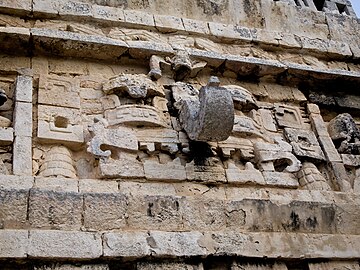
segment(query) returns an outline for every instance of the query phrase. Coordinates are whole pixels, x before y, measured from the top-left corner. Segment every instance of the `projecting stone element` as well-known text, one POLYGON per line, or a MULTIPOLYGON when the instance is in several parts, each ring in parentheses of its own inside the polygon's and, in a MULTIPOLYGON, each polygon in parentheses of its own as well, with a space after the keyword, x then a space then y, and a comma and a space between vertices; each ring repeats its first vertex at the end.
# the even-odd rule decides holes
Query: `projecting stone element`
POLYGON ((190 139, 197 141, 222 141, 227 139, 230 135, 232 131, 234 122, 234 107, 231 94, 224 88, 219 86, 220 83, 217 77, 211 77, 208 85, 200 89, 199 99, 184 99, 180 111, 180 120, 190 139))
POLYGON ((306 130, 302 130, 290 128, 285 128, 285 135, 288 140, 292 146, 294 151, 295 155, 303 157, 307 157, 320 160, 325 160, 325 157, 317 140, 315 135, 312 131, 306 130))
POLYGON ((74 163, 73 159, 72 154, 66 147, 62 146, 53 146, 46 155, 44 162, 40 168, 40 175, 46 177, 53 177, 60 176, 70 178, 76 178, 76 171, 74 167, 74 163))
POLYGON ((145 98, 148 95, 152 95, 163 96, 165 95, 163 91, 162 87, 159 87, 144 74, 122 74, 112 78, 107 82, 103 84, 103 91, 107 94, 116 93, 117 91, 120 95, 123 92, 125 92, 131 97, 135 99, 145 98))
POLYGON ((360 154, 360 132, 356 125, 354 120, 351 115, 347 113, 344 113, 337 116, 329 122, 328 129, 329 134, 335 145, 339 153, 348 154, 356 154, 354 155, 360 154))
POLYGON ((277 144, 272 144, 260 142, 255 142, 254 147, 255 158, 257 161, 259 166, 262 171, 268 171, 272 172, 277 171, 289 172, 291 173, 299 171, 301 167, 301 162, 291 153, 292 149, 292 146, 278 138, 275 138, 277 144))
POLYGON ((224 86, 231 94, 232 95, 235 108, 241 111, 246 112, 250 111, 253 109, 258 109, 258 107, 257 102, 252 94, 246 89, 240 86, 234 85, 226 85, 228 86, 224 86))

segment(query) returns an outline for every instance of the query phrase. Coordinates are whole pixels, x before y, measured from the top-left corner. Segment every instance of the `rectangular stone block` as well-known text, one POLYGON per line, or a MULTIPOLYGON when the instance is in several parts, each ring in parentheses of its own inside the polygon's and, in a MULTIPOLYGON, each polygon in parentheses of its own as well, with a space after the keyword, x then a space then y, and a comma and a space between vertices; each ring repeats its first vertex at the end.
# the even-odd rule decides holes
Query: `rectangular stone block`
POLYGON ((22 102, 16 102, 15 104, 14 117, 14 130, 15 136, 24 136, 31 137, 32 135, 32 103, 22 102))
POLYGON ((28 255, 32 257, 45 258, 49 258, 47 257, 65 259, 69 258, 74 259, 92 259, 99 258, 102 254, 102 241, 100 235, 94 233, 70 231, 35 230, 31 230, 29 240, 30 238, 28 255))
POLYGON ((23 190, 9 189, 11 190, 4 189, 0 189, 0 229, 18 229, 27 227, 27 211, 28 197, 29 193, 28 190, 23 190))
POLYGON ((226 202, 222 200, 216 200, 208 198, 203 198, 199 196, 192 197, 186 197, 183 202, 182 206, 183 212, 183 221, 185 230, 197 230, 201 231, 214 230, 218 230, 225 229, 226 225, 225 206, 226 202))
POLYGON ((0 10, 7 11, 5 12, 10 12, 13 14, 28 14, 31 12, 32 6, 32 1, 30 0, 18 0, 14 1, 8 0, 2 0, 0 3, 0 10))
POLYGON ((26 230, 0 230, 0 258, 4 259, 11 258, 26 258, 27 256, 28 244, 29 243, 28 236, 28 231, 26 230))
POLYGON ((81 228, 82 222, 83 200, 81 195, 77 193, 63 192, 45 191, 37 189, 32 189, 30 193, 29 206, 29 221, 31 226, 35 228, 53 229, 70 230, 78 230, 81 228))
POLYGON ((80 110, 76 109, 59 107, 42 105, 38 105, 38 137, 44 141, 55 142, 59 142, 71 144, 78 144, 84 141, 83 129, 82 122, 80 114, 80 110))
POLYGON ((51 105, 80 109, 80 103, 79 88, 76 81, 72 78, 62 76, 52 75, 45 76, 41 76, 39 82, 39 87, 38 100, 39 104, 51 105))
POLYGON ((316 263, 310 263, 308 264, 309 268, 309 270, 337 270, 341 269, 352 270, 360 270, 360 266, 358 262, 354 261, 336 261, 332 262, 326 262, 320 263, 322 262, 316 263))
POLYGON ((0 128, 0 145, 8 145, 12 144, 12 143, 14 139, 14 132, 13 128, 9 128, 11 127, 7 128, 0 128))
POLYGON ((210 32, 208 25, 208 23, 203 21, 189 19, 187 18, 182 18, 185 30, 186 31, 190 33, 203 34, 208 35, 210 32))
POLYGON ((47 178, 37 177, 35 179, 35 183, 34 188, 51 191, 60 192, 74 192, 74 193, 78 192, 78 180, 76 179, 64 178, 56 177, 58 178, 45 177, 47 178))
POLYGON ((108 6, 94 5, 92 7, 93 11, 93 14, 94 18, 108 21, 115 22, 124 22, 125 20, 123 9, 108 6))
POLYGON ((161 32, 170 32, 183 31, 185 30, 182 22, 181 18, 172 16, 162 15, 154 15, 154 19, 156 28, 161 32))
POLYGON ((33 187, 34 182, 34 178, 31 176, 24 176, 6 175, 0 175, 0 189, 8 189, 23 190, 27 190, 33 187))
POLYGON ((16 136, 14 141, 13 148, 13 174, 16 175, 27 175, 31 176, 32 174, 32 138, 30 137, 20 136, 16 136))
POLYGON ((77 182, 79 182, 79 192, 84 193, 117 193, 119 190, 119 185, 117 181, 102 180, 90 179, 81 179, 77 182))
POLYGON ((280 172, 274 172, 264 171, 263 174, 266 185, 271 186, 284 187, 291 188, 295 188, 299 187, 299 184, 297 179, 294 175, 290 173, 280 172))
POLYGON ((25 102, 32 103, 33 84, 32 80, 32 76, 24 75, 18 75, 15 82, 15 101, 17 102, 22 101, 20 102, 25 102))
POLYGON ((124 10, 125 22, 128 23, 140 26, 146 28, 146 26, 150 27, 154 27, 155 25, 154 18, 151 14, 139 11, 131 10, 124 10))
POLYGON ((203 270, 203 268, 202 264, 196 265, 198 264, 175 263, 177 262, 170 263, 172 262, 161 262, 157 263, 149 262, 139 262, 136 269, 141 270, 203 270))
MULTIPOLYGON (((173 256, 201 256, 206 254, 207 250, 206 244, 212 244, 210 243, 206 243, 206 240, 201 232, 194 231, 188 232, 173 232, 155 231, 151 231, 147 240, 152 250, 159 256, 166 256, 170 254, 173 256)), ((211 241, 210 239, 207 240, 211 241)))
POLYGON ((318 140, 319 140, 321 146, 327 160, 331 162, 342 162, 341 156, 340 155, 335 147, 335 146, 329 135, 325 136, 318 136, 318 140))
POLYGON ((145 177, 150 180, 167 180, 182 181, 186 180, 186 174, 185 167, 181 164, 180 159, 176 159, 171 162, 169 162, 166 164, 160 164, 159 162, 151 160, 146 160, 144 163, 144 167, 145 177))
POLYGON ((86 229, 91 230, 110 230, 126 228, 127 224, 126 220, 128 208, 128 200, 126 196, 122 194, 118 193, 105 194, 99 193, 95 193, 91 194, 84 194, 84 225, 86 229))
POLYGON ((135 258, 140 257, 149 256, 151 252, 150 247, 151 239, 148 233, 144 232, 138 232, 136 231, 132 232, 128 232, 124 231, 122 232, 111 232, 105 233, 103 237, 104 249, 104 257, 120 257, 135 258))
POLYGON ((128 195, 149 196, 175 196, 176 194, 175 190, 174 185, 173 185, 169 183, 165 183, 147 182, 143 183, 126 181, 119 183, 119 189, 121 193, 128 195))
POLYGON ((175 196, 133 196, 129 197, 128 220, 128 225, 133 229, 142 229, 149 230, 147 229, 162 230, 181 230, 183 227, 182 215, 183 213, 182 208, 183 202, 183 198, 175 196))
POLYGON ((38 267, 36 266, 35 265, 34 270, 109 270, 109 265, 105 264, 75 264, 77 265, 71 264, 62 264, 56 263, 52 265, 46 264, 46 266, 43 265, 38 267))
POLYGON ((208 23, 210 31, 211 34, 220 38, 235 39, 241 40, 252 41, 252 37, 251 33, 249 29, 245 27, 241 27, 234 25, 230 25, 212 22, 208 23))

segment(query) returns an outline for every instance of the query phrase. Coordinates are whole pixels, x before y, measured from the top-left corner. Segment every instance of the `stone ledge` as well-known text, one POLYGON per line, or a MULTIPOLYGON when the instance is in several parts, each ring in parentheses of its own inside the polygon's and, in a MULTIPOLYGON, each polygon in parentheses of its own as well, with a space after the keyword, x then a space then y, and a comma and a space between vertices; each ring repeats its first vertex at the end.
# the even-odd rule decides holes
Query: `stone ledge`
POLYGON ((50 258, 75 260, 92 259, 104 257, 109 258, 141 258, 150 256, 159 258, 168 257, 206 257, 212 255, 240 256, 252 258, 297 259, 352 259, 360 257, 360 235, 342 235, 287 233, 244 233, 236 231, 204 232, 197 231, 187 232, 146 231, 132 231, 112 232, 92 233, 73 231, 29 230, 0 230, 0 259, 15 259, 31 257, 35 259, 50 258))
MULTIPOLYGON (((35 28, 31 28, 30 32, 32 36, 35 47, 35 52, 45 54, 50 54, 91 58, 113 60, 119 57, 127 51, 135 58, 148 58, 153 54, 169 56, 175 52, 169 44, 139 41, 131 41, 125 42, 95 35, 80 34, 64 31, 35 28)), ((323 69, 315 68, 304 65, 287 62, 282 62, 275 60, 269 60, 251 57, 243 57, 235 55, 225 54, 210 52, 194 49, 188 49, 189 54, 195 59, 207 61, 210 66, 218 67, 225 62, 230 67, 246 66, 245 70, 256 71, 256 76, 269 75, 275 75, 288 70, 293 74, 304 75, 319 79, 335 79, 340 78, 356 82, 360 82, 360 73, 336 69, 323 69)), ((2 27, 0 30, 0 37, 6 34, 11 39, 17 40, 19 31, 18 29, 2 27)))
POLYGON ((110 7, 73 1, 65 0, 60 1, 56 0, 35 0, 32 8, 30 3, 21 5, 7 1, 0 4, 0 8, 7 13, 12 13, 27 14, 33 11, 35 18, 39 19, 48 18, 58 18, 58 16, 65 20, 73 20, 83 22, 84 20, 96 21, 101 23, 124 27, 124 26, 154 30, 158 29, 160 32, 169 33, 175 32, 185 34, 189 33, 202 36, 208 36, 210 32, 214 38, 223 42, 241 42, 246 43, 255 42, 260 44, 260 46, 272 46, 288 48, 295 48, 299 50, 317 54, 320 52, 338 58, 349 58, 358 52, 352 52, 349 45, 337 40, 312 39, 305 37, 297 37, 292 34, 282 33, 266 30, 268 29, 252 29, 235 25, 224 24, 213 22, 207 22, 205 26, 203 21, 189 19, 171 16, 158 15, 154 15, 139 11, 133 10, 125 10, 121 8, 110 7))

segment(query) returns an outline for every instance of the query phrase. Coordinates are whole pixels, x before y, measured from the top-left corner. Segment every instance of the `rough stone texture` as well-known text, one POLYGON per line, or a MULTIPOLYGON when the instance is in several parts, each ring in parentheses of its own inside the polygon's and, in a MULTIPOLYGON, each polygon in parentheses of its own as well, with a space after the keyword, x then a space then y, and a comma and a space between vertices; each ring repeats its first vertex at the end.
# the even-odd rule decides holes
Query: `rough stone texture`
POLYGON ((83 201, 80 195, 76 193, 63 193, 51 191, 45 191, 37 189, 30 190, 29 207, 29 221, 32 226, 36 228, 72 230, 80 229, 81 225, 83 201))
POLYGON ((28 251, 29 242, 28 241, 28 231, 22 230, 1 230, 0 233, 0 257, 3 258, 26 258, 28 251))
POLYGON ((102 252, 101 236, 94 233, 63 231, 40 230, 38 231, 31 231, 29 238, 29 248, 28 255, 33 257, 46 258, 44 257, 61 258, 88 259, 99 258, 102 252))

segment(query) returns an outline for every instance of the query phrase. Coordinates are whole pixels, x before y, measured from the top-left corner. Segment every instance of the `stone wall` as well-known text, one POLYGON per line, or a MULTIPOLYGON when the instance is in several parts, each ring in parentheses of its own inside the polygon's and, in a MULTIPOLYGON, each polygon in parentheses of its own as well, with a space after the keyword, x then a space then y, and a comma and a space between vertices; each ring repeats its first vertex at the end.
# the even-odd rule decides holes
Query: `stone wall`
POLYGON ((360 99, 357 91, 360 81, 358 21, 348 1, 272 1, 63 1, 0 1, 0 269, 141 269, 255 269, 321 270, 326 269, 359 269, 360 247, 360 130, 360 99))

